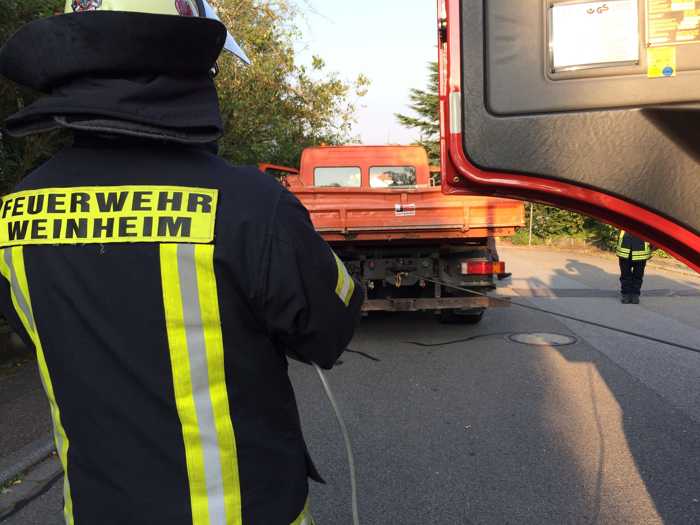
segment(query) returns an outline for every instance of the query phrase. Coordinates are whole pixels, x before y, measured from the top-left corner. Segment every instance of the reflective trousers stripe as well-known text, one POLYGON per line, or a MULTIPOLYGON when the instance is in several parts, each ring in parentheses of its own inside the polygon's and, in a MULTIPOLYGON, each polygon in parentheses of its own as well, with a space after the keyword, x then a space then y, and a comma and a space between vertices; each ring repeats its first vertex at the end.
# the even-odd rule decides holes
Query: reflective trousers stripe
POLYGON ((337 255, 333 252, 337 267, 338 278, 335 292, 341 300, 348 307, 355 289, 355 285, 354 281, 348 272, 344 264, 337 255))
POLYGON ((635 261, 647 260, 652 257, 651 245, 647 242, 644 243, 644 249, 642 250, 633 251, 631 248, 627 248, 622 245, 625 233, 624 231, 621 231, 619 235, 616 251, 616 255, 621 258, 626 259, 630 258, 635 261))
POLYGON ((242 525, 241 496, 235 436, 231 418, 225 376, 223 343, 212 245, 163 244, 160 248, 162 287, 175 398, 183 435, 188 475, 193 525, 242 525))
POLYGON ((652 255, 651 251, 635 251, 618 249, 616 253, 617 256, 624 259, 631 259, 636 261, 643 260, 647 260, 651 259, 652 255))
POLYGON ((2 257, 0 257, 0 272, 10 284, 12 303, 23 325, 35 347, 39 369, 41 381, 49 402, 53 425, 55 445, 64 471, 64 518, 67 525, 74 525, 72 500, 68 475, 68 458, 69 440, 62 424, 59 408, 56 401, 52 384, 41 341, 38 333, 32 307, 25 267, 23 247, 2 248, 2 257))

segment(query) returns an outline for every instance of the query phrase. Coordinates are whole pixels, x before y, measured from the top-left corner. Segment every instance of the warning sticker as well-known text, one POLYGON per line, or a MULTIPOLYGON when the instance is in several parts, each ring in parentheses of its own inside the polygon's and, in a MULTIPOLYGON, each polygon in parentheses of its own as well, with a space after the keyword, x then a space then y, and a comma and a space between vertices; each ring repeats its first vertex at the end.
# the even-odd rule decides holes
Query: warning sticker
POLYGON ((700 1, 694 0, 647 0, 647 38, 649 46, 662 46, 692 43, 700 43, 700 1))
POLYGON ((676 47, 661 47, 657 48, 650 48, 647 50, 648 74, 648 78, 654 78, 675 77, 677 72, 676 53, 676 47))
POLYGON ((395 204, 395 215, 399 217, 416 216, 416 204, 395 204))

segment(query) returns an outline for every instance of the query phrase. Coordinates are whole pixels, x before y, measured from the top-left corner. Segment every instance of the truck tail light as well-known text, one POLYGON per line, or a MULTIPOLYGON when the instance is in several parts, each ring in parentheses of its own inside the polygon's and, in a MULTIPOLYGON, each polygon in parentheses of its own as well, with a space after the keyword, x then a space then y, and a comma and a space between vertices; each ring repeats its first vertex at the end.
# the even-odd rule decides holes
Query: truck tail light
POLYGON ((464 275, 482 275, 505 274, 505 262, 469 261, 461 262, 461 273, 464 275))

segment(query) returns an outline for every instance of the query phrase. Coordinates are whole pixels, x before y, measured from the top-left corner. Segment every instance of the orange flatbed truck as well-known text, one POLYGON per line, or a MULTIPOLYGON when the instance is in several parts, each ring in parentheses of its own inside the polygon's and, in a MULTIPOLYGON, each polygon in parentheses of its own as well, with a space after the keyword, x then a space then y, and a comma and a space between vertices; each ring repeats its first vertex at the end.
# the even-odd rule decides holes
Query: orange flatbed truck
POLYGON ((431 170, 424 148, 417 146, 356 146, 309 147, 303 152, 299 170, 267 164, 259 165, 262 170, 277 176, 300 200, 309 211, 314 226, 345 263, 349 271, 363 283, 367 291, 364 311, 439 311, 444 321, 478 322, 488 306, 502 306, 503 302, 494 303, 487 298, 466 292, 455 291, 437 283, 448 283, 480 292, 492 290, 498 277, 506 275, 505 263, 499 260, 495 246, 495 237, 514 235, 516 227, 524 225, 524 208, 522 202, 493 197, 444 195, 439 186, 431 185, 431 170))

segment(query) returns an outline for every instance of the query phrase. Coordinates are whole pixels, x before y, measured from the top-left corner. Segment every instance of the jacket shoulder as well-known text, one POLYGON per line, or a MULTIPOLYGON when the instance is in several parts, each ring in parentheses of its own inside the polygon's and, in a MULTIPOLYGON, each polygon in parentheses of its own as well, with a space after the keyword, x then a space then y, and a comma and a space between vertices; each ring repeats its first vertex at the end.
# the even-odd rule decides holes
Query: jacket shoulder
POLYGON ((256 166, 236 166, 232 165, 222 158, 213 156, 209 161, 211 166, 207 176, 200 182, 205 186, 219 189, 222 204, 234 215, 258 215, 262 214, 268 217, 277 206, 280 200, 288 191, 273 177, 264 173, 256 166))

